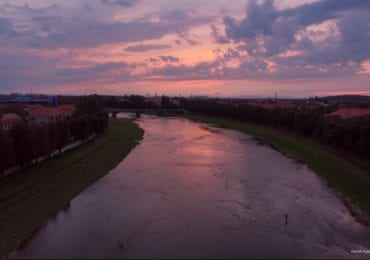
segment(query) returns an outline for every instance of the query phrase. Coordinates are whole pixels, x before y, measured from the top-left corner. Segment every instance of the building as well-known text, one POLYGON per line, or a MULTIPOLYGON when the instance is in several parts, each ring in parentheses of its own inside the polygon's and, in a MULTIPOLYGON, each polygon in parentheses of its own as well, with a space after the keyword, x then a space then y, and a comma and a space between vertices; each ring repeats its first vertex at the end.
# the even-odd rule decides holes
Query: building
POLYGON ((47 124, 47 123, 59 120, 64 120, 71 116, 72 116, 73 113, 75 109, 74 105, 62 105, 55 107, 47 107, 39 105, 28 105, 27 104, 26 109, 28 111, 27 122, 31 124, 47 124))
POLYGON ((370 108, 339 108, 339 109, 327 115, 328 116, 338 116, 344 119, 350 118, 353 117, 363 116, 370 115, 370 108))
POLYGON ((22 118, 17 115, 18 114, 11 113, 9 114, 4 114, 1 118, 1 129, 5 131, 7 131, 11 129, 16 123, 18 123, 22 122, 22 118))
POLYGON ((273 109, 277 108, 286 109, 298 109, 300 108, 299 105, 291 103, 272 103, 254 102, 248 102, 245 104, 255 107, 260 107, 266 109, 273 109))
POLYGON ((36 95, 19 95, 15 95, 5 96, 0 98, 0 104, 27 104, 31 105, 32 104, 34 105, 39 104, 37 105, 51 106, 55 107, 58 106, 58 97, 56 96, 36 95))

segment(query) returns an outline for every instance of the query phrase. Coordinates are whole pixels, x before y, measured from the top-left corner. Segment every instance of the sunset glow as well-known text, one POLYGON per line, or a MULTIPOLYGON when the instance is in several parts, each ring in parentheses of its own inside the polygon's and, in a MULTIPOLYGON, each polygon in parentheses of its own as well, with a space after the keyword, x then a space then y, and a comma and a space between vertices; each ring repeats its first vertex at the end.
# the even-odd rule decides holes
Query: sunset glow
POLYGON ((289 0, 265 1, 191 0, 183 1, 161 0, 81 0, 77 1, 37 0, 0 0, 0 93, 19 92, 26 93, 30 92, 68 94, 94 93, 107 94, 148 94, 234 96, 270 96, 276 91, 282 96, 296 96, 325 95, 329 93, 368 94, 370 89, 370 3, 366 1, 335 1, 331 0, 315 1, 295 1, 289 0))

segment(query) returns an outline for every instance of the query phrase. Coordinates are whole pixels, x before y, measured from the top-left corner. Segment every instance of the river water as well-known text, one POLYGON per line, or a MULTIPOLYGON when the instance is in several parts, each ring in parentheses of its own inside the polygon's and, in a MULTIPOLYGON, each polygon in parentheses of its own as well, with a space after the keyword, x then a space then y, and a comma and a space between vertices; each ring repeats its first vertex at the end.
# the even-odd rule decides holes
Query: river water
POLYGON ((288 257, 369 258, 370 254, 370 229, 356 222, 337 195, 309 168, 297 162, 241 133, 177 118, 160 118, 153 116, 144 116, 137 121, 145 131, 143 141, 112 171, 71 201, 70 205, 53 217, 20 248, 10 254, 10 258, 73 258, 106 257, 113 258, 136 257, 246 257, 284 258, 288 257))

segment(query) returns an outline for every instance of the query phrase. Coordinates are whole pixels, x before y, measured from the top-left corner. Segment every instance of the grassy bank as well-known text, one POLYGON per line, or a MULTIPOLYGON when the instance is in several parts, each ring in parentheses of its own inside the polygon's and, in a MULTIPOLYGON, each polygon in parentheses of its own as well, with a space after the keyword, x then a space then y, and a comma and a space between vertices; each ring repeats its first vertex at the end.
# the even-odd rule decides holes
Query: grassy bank
POLYGON ((105 134, 82 146, 47 161, 41 163, 12 176, 0 180, 0 259, 2 258, 20 242, 28 237, 35 230, 39 227, 51 216, 67 206, 72 199, 115 167, 138 143, 143 135, 143 130, 130 120, 120 119, 111 119, 105 134))
MULTIPOLYGON (((353 157, 350 161, 341 154, 324 145, 307 138, 288 132, 274 128, 250 124, 233 120, 197 115, 185 115, 189 119, 217 125, 246 133, 255 137, 263 142, 270 144, 277 149, 305 163, 328 182, 328 185, 333 186, 336 190, 340 192, 347 198, 345 201, 354 203, 356 205, 369 215, 370 213, 370 166, 360 160, 356 162, 353 157)), ((364 216, 359 216, 360 212, 348 204, 350 210, 360 221, 364 221, 364 216)))

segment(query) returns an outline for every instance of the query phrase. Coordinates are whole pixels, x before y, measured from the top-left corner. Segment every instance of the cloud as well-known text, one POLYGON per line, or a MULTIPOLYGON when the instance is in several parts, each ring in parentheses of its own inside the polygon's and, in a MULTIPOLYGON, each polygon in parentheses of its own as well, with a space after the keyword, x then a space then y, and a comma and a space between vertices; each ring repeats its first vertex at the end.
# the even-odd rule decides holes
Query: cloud
POLYGON ((150 57, 149 59, 149 63, 150 62, 155 64, 159 62, 159 59, 150 57))
POLYGON ((19 87, 24 86, 28 88, 32 86, 36 86, 43 83, 47 84, 51 84, 50 78, 51 71, 55 66, 55 59, 46 58, 40 57, 30 54, 26 52, 20 52, 2 51, 0 54, 0 90, 14 91, 14 89, 19 87))
POLYGON ((289 8, 279 12, 282 17, 298 17, 297 21, 300 25, 305 26, 320 23, 327 20, 338 18, 340 18, 343 12, 353 11, 366 9, 370 9, 370 1, 354 0, 349 1, 345 0, 322 0, 308 4, 302 5, 295 8, 289 8))
POLYGON ((101 0, 101 3, 105 5, 112 6, 126 7, 130 7, 134 5, 139 1, 137 0, 101 0))
POLYGON ((233 59, 241 59, 242 57, 242 53, 241 55, 240 51, 235 48, 228 48, 221 59, 224 62, 231 61, 233 59))
POLYGON ((145 52, 153 50, 166 49, 171 47, 170 45, 162 44, 137 44, 135 45, 131 45, 123 49, 126 51, 131 52, 145 52))
POLYGON ((177 29, 175 30, 178 36, 190 45, 194 45, 193 46, 200 44, 198 42, 193 39, 186 33, 181 32, 181 31, 177 29))
POLYGON ((249 3, 247 6, 247 14, 246 18, 241 21, 236 21, 235 19, 228 16, 224 18, 226 36, 232 39, 237 40, 248 39, 252 39, 256 38, 258 34, 267 35, 271 35, 273 32, 273 25, 278 17, 277 11, 274 6, 274 1, 265 1, 259 4, 255 1, 249 1, 249 3))
POLYGON ((55 70, 55 78, 60 82, 78 82, 95 80, 100 81, 117 81, 124 79, 128 80, 130 73, 128 69, 129 65, 124 62, 108 62, 106 63, 100 63, 87 66, 80 68, 66 67, 55 70))
POLYGON ((214 70, 220 65, 220 61, 217 60, 209 62, 200 62, 194 65, 189 65, 179 64, 175 65, 171 64, 168 64, 162 67, 157 67, 153 68, 142 76, 143 79, 147 79, 154 78, 164 80, 180 80, 203 79, 211 79, 220 78, 219 72, 214 70))
POLYGON ((177 57, 170 55, 162 55, 157 58, 151 57, 150 57, 145 61, 153 64, 156 65, 157 65, 161 63, 162 62, 164 62, 168 64, 171 63, 179 63, 180 61, 181 60, 177 57))
POLYGON ((160 38, 168 34, 176 32, 179 28, 186 30, 191 24, 174 24, 154 22, 121 22, 111 23, 95 21, 69 21, 65 22, 57 17, 44 16, 35 18, 34 22, 38 24, 38 27, 42 28, 40 33, 31 30, 20 33, 15 33, 14 29, 5 21, 1 21, 1 32, 12 37, 1 38, 0 43, 5 44, 23 47, 40 48, 54 49, 57 48, 75 48, 94 47, 106 44, 110 44, 124 42, 132 42, 160 38))
POLYGON ((94 10, 87 4, 84 5, 86 10, 91 12, 92 11, 94 10))
POLYGON ((12 24, 9 20, 5 19, 4 19, 0 17, 0 37, 9 36, 13 36, 17 35, 16 31, 13 29, 12 24))
POLYGON ((93 47, 101 45, 123 42, 132 42, 159 38, 174 31, 174 30, 170 24, 145 22, 110 23, 94 21, 95 22, 84 23, 82 20, 80 24, 65 24, 58 28, 56 28, 57 31, 50 30, 45 38, 40 40, 40 37, 33 37, 28 40, 35 47, 38 45, 43 48, 56 48, 61 47, 74 48, 93 47))
MULTIPOLYGON (((0 38, 0 45, 10 45, 25 48, 53 49, 60 48, 82 48, 95 47, 107 44, 135 42, 157 39, 170 34, 177 34, 184 39, 190 44, 197 44, 187 35, 187 31, 192 27, 208 23, 214 19, 214 16, 204 16, 188 15, 186 20, 177 19, 171 20, 175 14, 170 12, 163 14, 161 19, 153 20, 144 17, 141 19, 129 19, 125 21, 112 19, 114 10, 112 7, 110 15, 105 11, 99 10, 94 4, 89 2, 89 5, 81 4, 69 9, 64 6, 53 5, 43 8, 32 8, 28 6, 21 7, 7 6, 9 15, 6 17, 0 17, 0 33, 8 36, 0 38), (84 15, 80 15, 82 11, 84 15)), ((108 1, 102 1, 107 5, 113 4, 127 7, 133 5, 136 1, 108 1)))
POLYGON ((276 65, 276 70, 272 73, 269 66, 257 66, 265 73, 278 77, 284 75, 288 77, 310 75, 336 75, 340 72, 347 73, 354 73, 359 70, 362 62, 370 58, 370 2, 358 0, 349 1, 343 0, 325 0, 282 10, 276 8, 273 1, 266 0, 259 3, 255 1, 249 1, 246 7, 246 15, 244 19, 238 20, 228 16, 224 18, 225 36, 238 45, 248 53, 248 60, 241 60, 240 68, 249 71, 254 71, 254 64, 261 64, 266 60, 276 65), (295 55, 285 55, 289 53, 295 53, 295 55), (286 73, 291 71, 295 73, 286 73))
POLYGON ((131 79, 131 69, 130 64, 123 62, 115 62, 93 63, 76 66, 71 65, 62 67, 59 65, 60 61, 57 57, 48 58, 31 54, 24 52, 15 53, 9 52, 2 52, 0 55, 0 90, 5 91, 13 91, 18 88, 27 88, 27 90, 32 87, 49 87, 62 84, 69 83, 96 82, 114 82, 127 81, 131 79))
POLYGON ((180 20, 184 21, 192 18, 191 14, 192 12, 188 10, 174 10, 172 11, 166 12, 160 16, 161 21, 162 20, 171 21, 176 21, 180 20))
POLYGON ((161 55, 159 58, 163 61, 169 63, 177 63, 181 60, 177 57, 176 57, 169 55, 161 55))
POLYGON ((225 36, 221 34, 217 28, 213 25, 211 25, 211 31, 212 29, 211 35, 216 43, 221 44, 231 43, 230 42, 230 40, 225 36))

